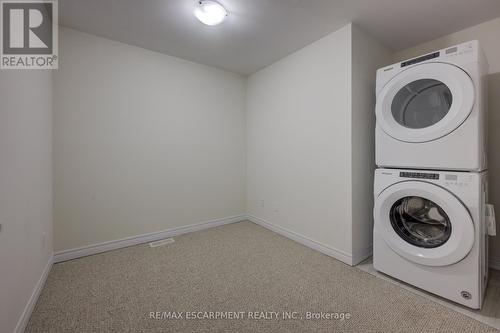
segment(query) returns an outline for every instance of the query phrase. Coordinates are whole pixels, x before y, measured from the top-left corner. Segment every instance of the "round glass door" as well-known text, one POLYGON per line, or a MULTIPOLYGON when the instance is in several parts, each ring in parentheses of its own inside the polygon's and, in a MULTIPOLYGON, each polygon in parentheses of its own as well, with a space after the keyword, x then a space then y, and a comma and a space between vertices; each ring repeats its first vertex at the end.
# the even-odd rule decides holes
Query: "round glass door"
POLYGON ((395 120, 401 125, 407 128, 418 129, 425 128, 435 124, 444 118, 450 109, 453 100, 451 91, 443 82, 432 79, 420 79, 407 84, 397 92, 394 98, 391 106, 391 110, 395 120))
POLYGON ((405 241, 413 245, 424 248, 435 248, 441 246, 451 237, 452 227, 449 217, 441 207, 433 201, 417 196, 407 196, 396 201, 392 206, 389 212, 390 222, 395 232, 405 241))
POLYGON ((437 185, 422 181, 402 181, 389 186, 382 191, 376 198, 374 208, 374 231, 394 252, 408 260, 420 264, 430 266, 444 266, 453 264, 463 259, 470 251, 474 243, 475 231, 472 218, 466 206, 453 194, 437 185))
POLYGON ((471 78, 461 69, 451 64, 439 63, 426 63, 413 66, 397 74, 383 86, 377 94, 377 98, 375 110, 378 125, 386 134, 399 141, 408 142, 427 142, 439 139, 449 134, 459 127, 465 121, 472 111, 475 99, 475 89, 471 78))

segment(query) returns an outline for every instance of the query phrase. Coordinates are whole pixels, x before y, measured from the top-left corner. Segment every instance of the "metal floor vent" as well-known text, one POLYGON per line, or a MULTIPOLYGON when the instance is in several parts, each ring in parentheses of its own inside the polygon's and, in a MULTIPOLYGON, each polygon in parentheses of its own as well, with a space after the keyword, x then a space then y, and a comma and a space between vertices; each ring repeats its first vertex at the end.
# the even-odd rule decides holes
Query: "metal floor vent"
POLYGON ((151 248, 156 247, 162 246, 168 244, 170 244, 176 241, 172 238, 167 238, 169 239, 157 240, 159 241, 150 242, 149 245, 151 248))

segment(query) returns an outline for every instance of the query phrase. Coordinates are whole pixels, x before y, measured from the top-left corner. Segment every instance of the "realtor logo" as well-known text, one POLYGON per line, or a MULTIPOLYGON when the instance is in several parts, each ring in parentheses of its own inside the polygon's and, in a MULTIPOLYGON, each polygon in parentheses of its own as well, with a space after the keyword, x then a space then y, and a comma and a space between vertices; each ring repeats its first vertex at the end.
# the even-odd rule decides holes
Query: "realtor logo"
POLYGON ((33 1, 2 1, 1 4, 1 55, 0 68, 5 69, 55 69, 58 65, 58 44, 57 32, 58 28, 57 19, 57 0, 33 1))

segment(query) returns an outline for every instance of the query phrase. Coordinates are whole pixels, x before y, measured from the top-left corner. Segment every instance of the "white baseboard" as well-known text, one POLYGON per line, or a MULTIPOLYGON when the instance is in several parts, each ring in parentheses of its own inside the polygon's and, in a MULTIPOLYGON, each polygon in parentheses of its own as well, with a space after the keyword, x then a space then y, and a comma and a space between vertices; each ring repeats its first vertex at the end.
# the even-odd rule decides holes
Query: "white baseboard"
POLYGON ((498 257, 490 257, 489 260, 489 267, 496 270, 500 270, 500 258, 498 257))
POLYGON ((77 248, 56 252, 54 256, 54 262, 56 263, 96 254, 108 251, 159 240, 176 236, 187 233, 206 229, 237 222, 243 221, 248 217, 244 214, 218 219, 211 220, 186 226, 178 227, 156 232, 149 233, 101 243, 89 245, 77 248))
POLYGON ((368 247, 357 253, 353 253, 352 258, 352 265, 354 266, 362 262, 373 255, 373 245, 368 246, 368 247))
POLYGON ((51 256, 48 261, 37 283, 36 284, 31 296, 28 301, 16 326, 14 333, 23 333, 25 330, 30 318, 34 308, 42 290, 43 286, 44 286, 48 276, 53 264, 53 256, 51 256))
POLYGON ((339 260, 349 265, 353 266, 353 255, 342 250, 336 249, 318 242, 299 234, 284 228, 275 225, 263 219, 250 214, 248 214, 247 219, 261 226, 277 233, 285 237, 295 241, 303 245, 339 260))

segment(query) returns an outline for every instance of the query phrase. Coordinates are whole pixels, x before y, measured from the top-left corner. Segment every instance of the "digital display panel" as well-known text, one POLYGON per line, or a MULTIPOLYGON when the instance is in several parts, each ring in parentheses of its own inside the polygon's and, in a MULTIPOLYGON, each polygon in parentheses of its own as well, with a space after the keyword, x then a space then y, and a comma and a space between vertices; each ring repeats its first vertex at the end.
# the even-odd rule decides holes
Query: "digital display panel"
POLYGON ((447 174, 445 176, 445 180, 452 181, 457 181, 458 177, 457 175, 447 174))

